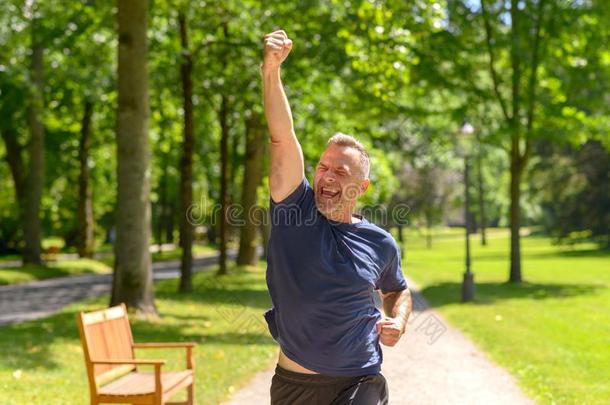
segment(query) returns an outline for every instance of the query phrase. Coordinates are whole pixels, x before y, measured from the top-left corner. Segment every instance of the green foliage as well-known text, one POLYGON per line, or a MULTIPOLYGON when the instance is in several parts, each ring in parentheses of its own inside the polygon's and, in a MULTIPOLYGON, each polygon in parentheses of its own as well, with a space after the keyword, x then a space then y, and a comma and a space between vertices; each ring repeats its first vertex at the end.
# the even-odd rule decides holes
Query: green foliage
POLYGON ((604 149, 599 141, 589 141, 581 149, 567 148, 554 154, 552 158, 538 162, 534 171, 534 176, 531 186, 532 192, 541 208, 542 223, 546 231, 561 241, 570 243, 584 239, 594 239, 603 246, 610 247, 610 187, 610 152, 604 149))
MULTIPOLYGON (((179 223, 179 172, 183 119, 180 65, 183 59, 179 37, 178 14, 185 14, 194 64, 195 151, 194 162, 194 200, 212 208, 220 199, 220 138, 219 111, 222 96, 227 102, 230 145, 230 202, 239 203, 243 175, 245 121, 253 112, 262 113, 259 67, 263 34, 283 27, 294 41, 294 48, 281 73, 294 115, 296 133, 303 145, 307 172, 310 176, 328 138, 338 131, 353 134, 369 147, 372 157, 372 184, 360 207, 411 203, 413 224, 431 213, 419 208, 428 197, 412 180, 434 172, 451 181, 436 190, 449 197, 434 209, 434 222, 445 220, 463 203, 459 183, 462 161, 455 153, 457 131, 466 119, 475 127, 483 148, 483 172, 489 221, 507 224, 509 129, 496 95, 490 69, 482 10, 478 2, 421 0, 410 2, 392 0, 383 2, 327 0, 262 4, 256 1, 179 1, 157 0, 151 3, 149 29, 151 175, 154 236, 169 223, 179 223)), ((21 146, 28 144, 27 103, 29 92, 28 55, 34 21, 45 48, 45 76, 46 180, 41 213, 45 233, 72 238, 76 228, 79 133, 85 100, 93 101, 94 109, 90 163, 97 237, 102 239, 113 226, 116 195, 115 116, 116 46, 115 7, 105 2, 28 2, 8 0, 0 13, 0 128, 14 130, 21 146)), ((578 148, 591 138, 610 148, 607 94, 610 81, 609 14, 601 2, 563 2, 547 0, 544 7, 532 137, 578 148)), ((507 102, 511 100, 511 48, 509 3, 488 0, 499 93, 507 102)), ((0 163, 0 236, 5 249, 16 249, 20 238, 18 213, 8 167, 0 163)), ((538 1, 526 2, 520 12, 521 104, 528 105, 534 34, 538 1)), ((527 221, 540 221, 543 216, 534 187, 524 187, 526 196, 523 207, 527 221)), ((534 147, 542 160, 555 158, 534 147)), ((201 223, 209 226, 212 217, 207 212, 201 223)), ((478 210, 478 198, 473 198, 474 211, 478 210)))

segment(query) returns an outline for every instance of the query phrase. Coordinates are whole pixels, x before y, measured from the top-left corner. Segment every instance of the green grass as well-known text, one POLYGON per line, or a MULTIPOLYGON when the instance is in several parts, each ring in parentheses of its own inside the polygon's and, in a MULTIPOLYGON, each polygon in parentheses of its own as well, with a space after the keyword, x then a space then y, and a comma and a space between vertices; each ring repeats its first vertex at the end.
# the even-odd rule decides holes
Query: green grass
MULTIPOLYGON (((153 261, 181 260, 181 248, 176 249, 153 253, 152 256, 153 261)), ((218 253, 218 250, 210 246, 206 245, 193 245, 192 252, 194 257, 195 256, 213 255, 218 253)))
MULTIPOLYGON (((511 372, 528 395, 540 403, 601 404, 610 396, 610 385, 607 381, 610 374, 610 253, 597 250, 593 244, 580 244, 567 248, 553 245, 548 238, 533 236, 522 238, 524 284, 518 285, 508 284, 508 235, 506 230, 491 230, 488 247, 481 247, 477 236, 473 236, 473 269, 477 286, 475 303, 460 304, 460 289, 463 270, 463 240, 460 230, 448 230, 434 236, 432 249, 425 249, 425 238, 413 232, 407 233, 405 270, 417 283, 432 305, 438 309, 451 324, 464 332, 497 363, 511 372)), ((210 273, 199 273, 194 276, 195 293, 184 295, 176 294, 177 280, 157 283, 157 305, 162 316, 160 321, 132 320, 136 342, 193 340, 199 343, 196 353, 198 403, 217 403, 244 384, 254 372, 272 366, 276 353, 276 346, 268 334, 261 315, 269 304, 263 272, 258 270, 217 278, 210 273)), ((73 305, 59 314, 44 320, 0 328, 0 393, 14 403, 88 403, 88 391, 83 360, 74 317, 75 312, 106 306, 108 297, 73 305)), ((174 366, 183 365, 183 352, 166 351, 161 353, 143 352, 138 357, 167 357, 174 366)))
POLYGON ((472 269, 475 274, 476 298, 474 303, 460 304, 461 283, 464 266, 464 240, 461 236, 434 238, 432 249, 425 249, 425 239, 416 235, 407 236, 405 271, 418 285, 427 299, 445 316, 449 323, 463 331, 498 363, 512 373, 526 392, 540 403, 572 403, 597 404, 606 403, 610 395, 610 276, 610 252, 597 250, 594 244, 579 244, 568 248, 552 245, 549 238, 534 236, 522 238, 522 269, 525 282, 520 285, 508 284, 508 235, 494 232, 487 247, 480 246, 478 235, 471 236, 473 251, 472 269))
MULTIPOLYGON (((55 262, 50 262, 44 265, 28 265, 21 267, 0 267, 0 285, 15 284, 25 283, 45 279, 93 273, 111 273, 114 259, 112 255, 108 255, 95 260, 87 259, 64 259, 60 258, 55 262)), ((151 258, 154 262, 174 260, 180 260, 181 254, 181 249, 176 249, 153 253, 151 258)), ((205 245, 193 245, 193 256, 201 256, 212 255, 216 253, 215 248, 205 245)), ((12 260, 20 260, 20 257, 12 257, 12 260)))
MULTIPOLYGON (((276 346, 268 333, 262 314, 270 306, 263 269, 252 267, 227 276, 217 277, 208 272, 194 275, 194 293, 181 295, 176 293, 178 280, 169 280, 156 284, 156 304, 161 316, 160 320, 138 320, 131 316, 135 342, 194 341, 199 344, 194 352, 196 367, 196 404, 216 404, 241 387, 255 372, 272 366, 277 354, 276 346)), ((0 391, 3 404, 88 404, 89 397, 86 373, 75 318, 77 311, 98 309, 107 305, 108 296, 88 302, 71 305, 58 314, 49 318, 0 328, 0 391)), ((184 367, 184 350, 137 351, 137 358, 168 358, 168 370, 184 367)))
POLYGON ((91 273, 107 273, 112 270, 109 266, 99 261, 88 259, 74 259, 72 260, 63 260, 56 262, 49 263, 43 266, 37 265, 28 265, 21 267, 16 267, 0 268, 0 285, 17 284, 52 278, 91 273))

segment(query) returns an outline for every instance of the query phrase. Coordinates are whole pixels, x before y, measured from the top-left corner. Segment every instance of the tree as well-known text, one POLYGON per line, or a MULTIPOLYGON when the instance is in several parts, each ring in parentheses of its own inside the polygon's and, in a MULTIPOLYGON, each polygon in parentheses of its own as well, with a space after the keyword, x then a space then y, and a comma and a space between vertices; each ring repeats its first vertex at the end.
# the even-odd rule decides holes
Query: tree
POLYGON ((118 97, 117 136, 118 164, 117 168, 118 192, 116 221, 117 225, 117 238, 115 246, 115 262, 111 306, 122 302, 144 314, 157 314, 154 299, 151 258, 149 249, 150 233, 150 162, 148 136, 149 101, 148 97, 147 50, 147 37, 148 0, 118 0, 118 97))
POLYGON ((78 230, 79 234, 78 243, 78 252, 80 257, 86 257, 90 258, 93 256, 94 242, 94 220, 92 194, 92 190, 90 176, 89 162, 91 146, 91 123, 93 111, 93 102, 87 99, 85 101, 81 127, 81 137, 79 147, 79 160, 80 164, 79 181, 79 187, 78 230))
POLYGON ((192 262, 193 226, 187 213, 193 201, 193 147, 194 139, 193 116, 193 85, 192 81, 193 59, 189 44, 188 22, 185 12, 181 11, 178 16, 182 54, 182 59, 180 67, 183 94, 184 126, 182 148, 182 155, 180 167, 181 176, 180 187, 181 217, 180 222, 180 246, 182 250, 181 263, 181 274, 179 290, 183 292, 192 292, 192 262))
POLYGON ((261 219, 254 216, 261 214, 255 211, 258 200, 257 192, 258 188, 262 183, 265 152, 266 138, 264 123, 261 113, 253 109, 250 116, 246 118, 246 152, 242 188, 241 199, 244 221, 241 229, 239 250, 237 260, 237 265, 254 265, 258 262, 258 258, 256 245, 257 223, 261 219))
POLYGON ((44 106, 43 62, 44 52, 38 18, 33 18, 31 28, 32 43, 31 48, 31 72, 32 78, 30 99, 27 113, 30 138, 28 147, 29 157, 29 167, 26 182, 27 186, 26 191, 24 213, 23 211, 24 238, 23 263, 41 264, 41 231, 40 210, 44 181, 44 153, 45 131, 42 121, 42 113, 44 106))
MULTIPOLYGON (((589 73, 589 77, 605 78, 600 62, 603 47, 588 47, 584 44, 602 44, 601 38, 607 38, 607 30, 602 28, 605 12, 600 2, 563 2, 542 0, 522 1, 483 0, 479 4, 463 1, 448 3, 446 24, 441 24, 442 30, 416 48, 423 58, 413 72, 417 72, 423 87, 436 92, 449 91, 461 99, 460 118, 472 115, 481 120, 482 114, 492 117, 500 125, 479 141, 504 149, 508 157, 510 178, 508 194, 510 198, 509 223, 511 231, 509 281, 518 283, 522 280, 520 236, 519 232, 523 216, 521 204, 523 195, 522 185, 530 161, 535 152, 534 143, 539 139, 550 139, 557 142, 581 142, 593 134, 595 126, 600 130, 604 127, 591 104, 604 103, 598 92, 591 92, 586 103, 577 89, 570 86, 574 81, 569 79, 574 65, 601 67, 589 73)), ((585 77, 583 69, 579 66, 579 77, 585 77)))

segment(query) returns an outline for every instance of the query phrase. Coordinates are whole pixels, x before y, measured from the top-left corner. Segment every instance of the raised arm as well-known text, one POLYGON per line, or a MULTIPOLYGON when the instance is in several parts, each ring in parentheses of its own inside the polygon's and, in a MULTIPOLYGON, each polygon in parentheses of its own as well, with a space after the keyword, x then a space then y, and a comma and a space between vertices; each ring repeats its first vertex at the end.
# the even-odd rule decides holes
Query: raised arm
POLYGON ((271 147, 270 192, 273 200, 279 202, 286 198, 301 182, 304 176, 304 165, 302 151, 294 130, 290 107, 281 82, 280 67, 292 49, 292 42, 283 30, 279 30, 265 36, 264 59, 261 69, 263 84, 263 96, 264 108, 270 135, 271 147))

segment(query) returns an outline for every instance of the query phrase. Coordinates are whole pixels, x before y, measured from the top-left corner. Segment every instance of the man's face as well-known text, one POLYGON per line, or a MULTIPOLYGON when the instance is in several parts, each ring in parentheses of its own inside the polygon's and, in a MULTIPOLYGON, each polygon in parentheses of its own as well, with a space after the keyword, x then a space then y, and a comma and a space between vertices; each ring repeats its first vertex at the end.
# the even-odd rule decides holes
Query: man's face
POLYGON ((349 217, 356 203, 357 198, 365 191, 369 181, 364 179, 360 161, 360 152, 354 148, 330 144, 322 155, 316 169, 314 181, 315 202, 318 209, 323 215, 330 219, 336 220, 346 215, 349 217))

